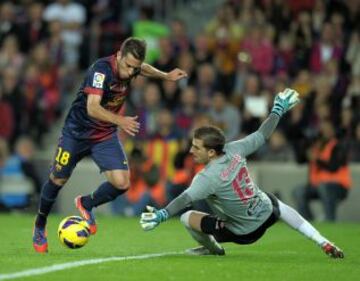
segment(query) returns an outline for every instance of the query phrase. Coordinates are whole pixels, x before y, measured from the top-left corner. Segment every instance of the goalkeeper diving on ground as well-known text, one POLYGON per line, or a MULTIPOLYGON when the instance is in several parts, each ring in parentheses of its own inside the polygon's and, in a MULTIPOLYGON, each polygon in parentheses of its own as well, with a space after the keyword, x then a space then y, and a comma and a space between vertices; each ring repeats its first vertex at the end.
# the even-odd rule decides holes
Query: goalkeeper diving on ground
POLYGON ((284 222, 315 242, 327 255, 333 258, 344 258, 344 252, 322 235, 294 209, 281 201, 272 194, 263 191, 254 183, 247 168, 246 157, 259 149, 270 136, 277 126, 281 117, 300 102, 298 93, 292 89, 286 89, 276 95, 271 112, 268 117, 261 125, 258 130, 242 139, 225 144, 225 138, 223 132, 216 127, 210 126, 199 127, 194 132, 190 152, 194 158, 195 162, 205 164, 205 168, 195 176, 190 186, 181 194, 162 209, 158 210, 150 206, 147 207, 148 212, 141 213, 140 226, 146 231, 152 230, 160 224, 190 205, 195 201, 205 199, 215 215, 192 210, 186 212, 181 215, 180 220, 190 234, 201 246, 188 250, 188 253, 198 255, 224 255, 225 251, 221 243, 230 242, 241 244, 250 244, 255 242, 263 236, 267 229, 279 220, 284 222))

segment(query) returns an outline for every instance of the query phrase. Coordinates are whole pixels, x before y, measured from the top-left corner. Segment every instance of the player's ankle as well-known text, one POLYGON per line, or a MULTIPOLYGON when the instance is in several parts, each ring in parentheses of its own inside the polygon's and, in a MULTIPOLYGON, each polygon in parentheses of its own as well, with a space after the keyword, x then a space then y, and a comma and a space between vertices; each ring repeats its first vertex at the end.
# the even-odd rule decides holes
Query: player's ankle
POLYGON ((46 227, 47 219, 48 218, 42 215, 38 214, 36 217, 35 222, 35 227, 38 229, 45 229, 46 227))
POLYGON ((87 211, 91 211, 93 207, 91 203, 91 197, 88 195, 84 196, 81 196, 80 198, 80 202, 83 208, 87 210, 87 211))

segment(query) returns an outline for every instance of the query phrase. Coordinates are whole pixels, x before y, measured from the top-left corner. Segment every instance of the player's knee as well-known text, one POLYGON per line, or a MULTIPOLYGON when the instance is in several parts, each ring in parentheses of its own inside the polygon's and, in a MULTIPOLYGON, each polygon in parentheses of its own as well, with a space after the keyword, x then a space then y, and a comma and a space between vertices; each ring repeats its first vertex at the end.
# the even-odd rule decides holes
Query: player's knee
POLYGON ((114 187, 121 190, 125 190, 129 189, 130 185, 130 181, 129 178, 125 177, 117 177, 112 180, 111 183, 114 187))
POLYGON ((190 227, 190 215, 191 215, 193 211, 189 210, 191 211, 188 211, 184 213, 180 216, 180 220, 183 225, 187 227, 190 227))
POLYGON ((68 180, 68 178, 58 178, 56 177, 51 173, 49 177, 51 181, 55 184, 59 186, 64 186, 68 180))

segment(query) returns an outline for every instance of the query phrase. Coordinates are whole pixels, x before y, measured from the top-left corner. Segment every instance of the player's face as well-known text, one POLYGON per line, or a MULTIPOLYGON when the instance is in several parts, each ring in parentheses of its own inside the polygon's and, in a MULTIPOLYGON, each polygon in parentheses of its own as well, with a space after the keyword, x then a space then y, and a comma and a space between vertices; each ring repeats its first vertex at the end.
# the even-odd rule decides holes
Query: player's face
POLYGON ((191 147, 190 152, 193 156, 195 162, 201 164, 206 164, 210 161, 209 156, 209 150, 203 146, 203 140, 199 139, 193 138, 191 147))
POLYGON ((129 53, 124 56, 120 55, 119 53, 118 59, 118 63, 119 75, 121 79, 128 79, 135 75, 137 73, 138 73, 141 67, 142 61, 139 60, 135 58, 134 57, 131 53, 129 53))

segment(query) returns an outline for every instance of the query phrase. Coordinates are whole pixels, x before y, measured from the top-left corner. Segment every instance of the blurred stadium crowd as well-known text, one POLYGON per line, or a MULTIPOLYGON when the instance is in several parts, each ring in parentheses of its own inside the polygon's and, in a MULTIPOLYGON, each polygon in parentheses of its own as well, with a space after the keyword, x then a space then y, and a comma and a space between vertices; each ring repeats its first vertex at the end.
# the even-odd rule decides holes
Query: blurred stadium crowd
MULTIPOLYGON (((188 156, 188 137, 193 127, 210 122, 224 129, 228 141, 235 140, 256 130, 271 108, 274 95, 287 87, 296 88, 304 101, 284 118, 268 143, 252 159, 258 161, 289 161, 299 163, 307 162, 307 150, 320 135, 322 123, 330 121, 338 136, 348 147, 350 160, 360 162, 360 5, 358 1, 296 0, 241 0, 223 1, 196 35, 191 32, 197 18, 190 22, 175 17, 165 22, 153 17, 157 9, 150 3, 159 2, 165 5, 165 1, 143 1, 145 6, 128 3, 125 11, 121 1, 111 0, 74 1, 68 0, 47 1, 19 0, 15 1, 0 1, 0 127, 2 165, 6 165, 6 145, 14 155, 21 154, 18 143, 26 143, 31 152, 31 140, 35 148, 42 149, 46 133, 64 114, 69 101, 73 99, 83 71, 98 57, 110 55, 118 49, 124 39, 129 36, 143 37, 148 43, 148 62, 165 71, 178 67, 188 72, 189 78, 178 83, 150 81, 138 76, 134 82, 124 112, 128 115, 138 115, 142 126, 139 134, 134 140, 124 135, 124 142, 129 155, 133 177, 131 190, 114 204, 114 211, 136 215, 150 200, 161 206, 185 188, 199 169, 188 156)), ((20 156, 22 162, 32 156, 20 156)))

